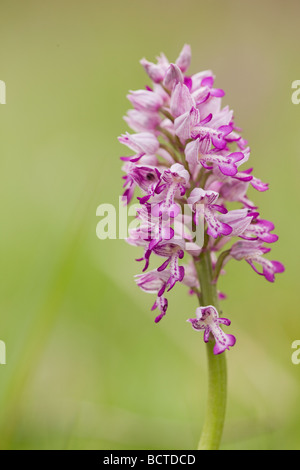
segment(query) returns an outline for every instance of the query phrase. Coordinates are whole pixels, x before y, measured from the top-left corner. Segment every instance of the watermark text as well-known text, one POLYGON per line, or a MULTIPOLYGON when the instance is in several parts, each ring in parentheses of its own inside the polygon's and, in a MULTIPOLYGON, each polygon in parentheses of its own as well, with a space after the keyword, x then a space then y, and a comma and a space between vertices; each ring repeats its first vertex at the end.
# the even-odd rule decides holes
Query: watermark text
POLYGON ((293 104, 298 105, 300 102, 300 80, 296 80, 292 82, 292 89, 295 89, 291 96, 291 100, 293 104))
POLYGON ((0 365, 5 365, 6 363, 6 346, 4 342, 0 340, 0 365))
POLYGON ((97 207, 96 214, 100 219, 96 227, 96 235, 100 240, 111 239, 125 239, 133 244, 143 245, 153 239, 168 240, 185 240, 190 243, 191 250, 196 244, 198 249, 203 246, 204 238, 204 206, 200 203, 197 208, 197 223, 193 218, 191 207, 187 204, 181 206, 177 205, 172 206, 171 210, 160 210, 158 204, 148 205, 134 204, 130 206, 125 205, 121 196, 118 207, 108 203, 101 204, 97 207))
POLYGON ((0 80, 0 104, 6 104, 6 85, 4 81, 0 80))
POLYGON ((292 353, 291 359, 293 364, 295 365, 299 365, 300 363, 300 340, 295 340, 292 344, 291 348, 296 350, 292 353))

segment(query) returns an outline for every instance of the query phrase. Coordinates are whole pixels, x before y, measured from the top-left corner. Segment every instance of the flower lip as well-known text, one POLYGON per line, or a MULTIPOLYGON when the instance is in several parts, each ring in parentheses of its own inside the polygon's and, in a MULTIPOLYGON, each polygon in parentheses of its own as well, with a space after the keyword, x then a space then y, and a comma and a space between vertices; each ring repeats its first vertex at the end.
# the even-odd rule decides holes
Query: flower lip
POLYGON ((226 350, 235 345, 236 339, 233 335, 224 333, 220 326, 220 325, 230 326, 231 322, 225 318, 219 318, 219 315, 215 307, 211 305, 204 307, 198 307, 196 310, 196 318, 189 319, 187 320, 192 326, 194 330, 199 331, 204 330, 204 342, 208 343, 210 336, 214 337, 215 343, 214 350, 214 354, 217 355, 222 353, 226 350))

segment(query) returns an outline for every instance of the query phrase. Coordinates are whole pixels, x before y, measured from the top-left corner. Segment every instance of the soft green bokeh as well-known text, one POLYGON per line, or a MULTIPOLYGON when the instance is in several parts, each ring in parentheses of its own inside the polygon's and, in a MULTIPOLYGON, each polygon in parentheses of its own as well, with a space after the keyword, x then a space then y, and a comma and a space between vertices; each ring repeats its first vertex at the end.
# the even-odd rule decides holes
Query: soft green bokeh
POLYGON ((129 106, 126 97, 128 90, 142 88, 147 80, 138 60, 144 56, 151 60, 162 51, 173 61, 184 43, 190 43, 193 51, 192 73, 209 68, 215 72, 218 86, 226 90, 225 104, 229 104, 250 143, 255 174, 271 184, 271 190, 263 194, 251 192, 264 217, 274 221, 281 241, 273 248, 273 257, 285 263, 287 270, 273 286, 256 275, 246 263, 229 264, 220 287, 229 297, 223 304, 224 312, 232 321, 231 331, 238 337, 237 345, 228 353, 229 379, 229 403, 222 448, 235 449, 300 449, 300 414, 299 401, 300 367, 291 363, 292 341, 300 339, 299 294, 299 235, 300 107, 291 103, 291 83, 300 77, 299 52, 299 24, 300 6, 298 1, 202 1, 113 1, 0 1, 1 78, 7 84, 7 105, 0 105, 1 137, 1 230, 0 337, 7 345, 7 365, 0 365, 0 448, 69 449, 194 449, 198 440, 204 415, 207 377, 205 351, 201 335, 193 332, 184 320, 193 315, 196 299, 186 296, 186 288, 175 288, 171 295, 168 317, 155 326, 150 308, 154 298, 138 291, 132 276, 141 269, 134 260, 140 253, 121 240, 98 241, 96 234, 96 207, 103 202, 117 203, 121 185, 120 155, 124 151, 116 137, 127 128, 122 118, 129 106))

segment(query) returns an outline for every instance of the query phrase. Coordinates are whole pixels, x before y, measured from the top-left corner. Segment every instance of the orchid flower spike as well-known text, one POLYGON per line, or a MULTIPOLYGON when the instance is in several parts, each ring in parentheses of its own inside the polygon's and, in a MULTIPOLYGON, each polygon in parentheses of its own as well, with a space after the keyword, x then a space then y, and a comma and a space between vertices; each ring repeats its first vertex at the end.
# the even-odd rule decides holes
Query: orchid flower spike
POLYGON ((125 145, 128 154, 121 157, 124 183, 123 202, 128 205, 135 197, 139 207, 136 213, 136 226, 130 228, 127 242, 143 252, 137 260, 143 262, 142 273, 136 276, 136 284, 141 290, 155 296, 152 310, 158 309, 159 314, 153 318, 157 324, 165 317, 168 306, 168 293, 182 284, 189 287, 189 291, 200 304, 196 311, 196 318, 188 319, 195 331, 204 331, 204 342, 214 341, 214 354, 220 354, 234 345, 236 341, 234 336, 223 332, 222 326, 230 326, 230 321, 225 318, 219 318, 217 302, 227 296, 218 290, 217 283, 220 275, 226 275, 224 267, 231 260, 245 260, 255 272, 272 283, 276 275, 284 271, 284 265, 278 261, 270 260, 265 257, 278 239, 273 223, 260 215, 257 205, 247 196, 250 187, 262 193, 268 190, 269 186, 253 174, 253 169, 248 167, 251 151, 247 141, 242 135, 240 127, 235 123, 233 110, 227 105, 223 106, 224 90, 215 86, 215 77, 212 71, 207 70, 193 74, 188 72, 191 61, 191 48, 186 43, 173 63, 163 53, 153 62, 143 58, 140 63, 151 81, 144 89, 129 91, 128 98, 133 108, 128 111, 124 119, 132 131, 126 132, 119 137, 120 143, 125 145), (160 259, 154 267, 149 265, 160 259))

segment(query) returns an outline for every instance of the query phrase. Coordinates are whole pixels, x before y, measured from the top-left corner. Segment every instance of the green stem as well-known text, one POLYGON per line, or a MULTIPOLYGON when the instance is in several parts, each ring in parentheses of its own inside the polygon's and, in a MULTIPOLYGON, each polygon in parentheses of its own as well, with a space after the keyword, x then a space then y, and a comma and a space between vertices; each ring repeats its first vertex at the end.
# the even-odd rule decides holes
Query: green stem
MULTIPOLYGON (((219 449, 224 426, 226 407, 227 385, 227 373, 225 352, 219 355, 214 355, 213 351, 214 341, 211 339, 207 344, 207 351, 209 375, 208 380, 208 397, 207 402, 206 415, 202 433, 198 447, 198 450, 215 450, 219 449)), ((201 287, 202 296, 201 298, 203 306, 213 305, 218 311, 218 297, 216 285, 212 284, 213 276, 211 260, 209 251, 204 251, 200 256, 199 262, 195 263, 201 287)))

